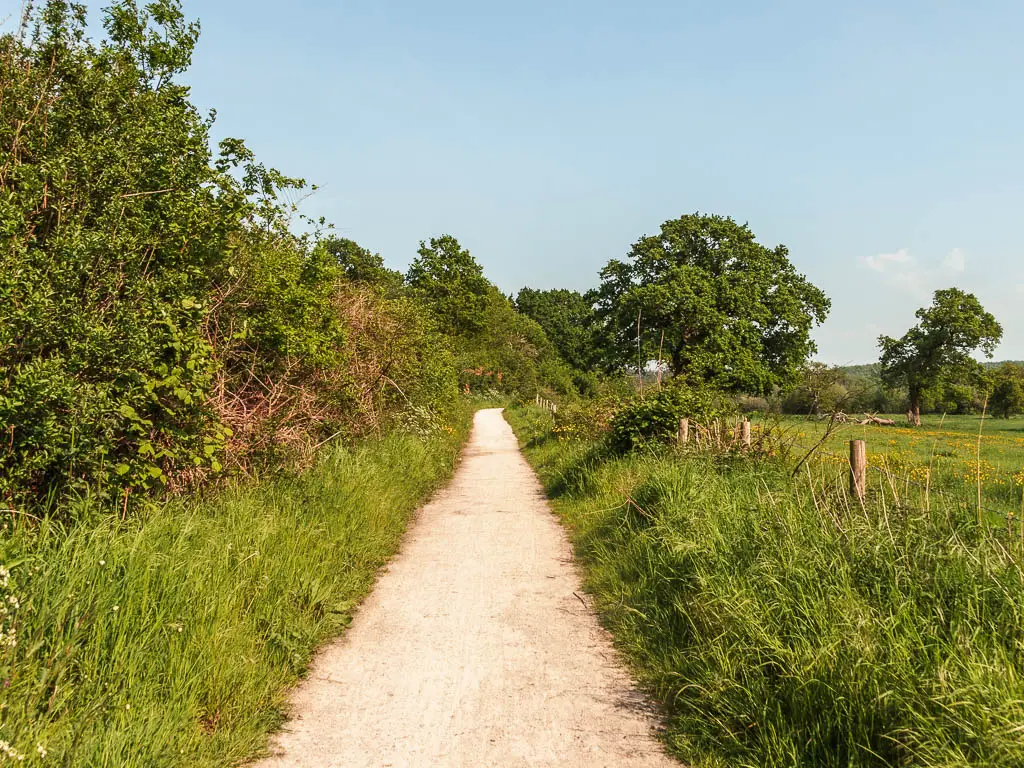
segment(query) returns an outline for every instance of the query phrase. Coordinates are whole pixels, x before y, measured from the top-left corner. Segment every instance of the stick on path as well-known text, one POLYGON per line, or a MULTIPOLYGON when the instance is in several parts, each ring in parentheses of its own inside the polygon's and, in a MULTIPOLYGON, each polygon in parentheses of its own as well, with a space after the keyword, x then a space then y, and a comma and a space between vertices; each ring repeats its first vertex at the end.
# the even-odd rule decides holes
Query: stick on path
POLYGON ((293 696, 293 718, 275 739, 271 757, 259 764, 263 768, 353 768, 389 766, 496 766, 677 767, 654 738, 652 717, 617 660, 607 636, 583 602, 567 538, 551 512, 499 409, 476 414, 472 435, 452 484, 419 512, 397 556, 382 575, 345 635, 320 653, 308 677, 293 696))

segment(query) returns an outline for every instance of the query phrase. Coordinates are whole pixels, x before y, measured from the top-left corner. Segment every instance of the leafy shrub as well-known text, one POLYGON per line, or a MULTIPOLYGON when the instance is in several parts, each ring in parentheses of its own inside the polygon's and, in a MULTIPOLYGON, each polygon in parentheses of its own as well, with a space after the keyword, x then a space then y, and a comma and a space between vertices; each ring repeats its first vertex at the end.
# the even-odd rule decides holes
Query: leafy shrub
POLYGON ((570 399, 561 404, 555 414, 555 434, 564 439, 578 439, 595 440, 607 433, 613 418, 622 404, 622 399, 612 394, 607 394, 600 397, 570 399))
POLYGON ((686 418, 705 424, 732 413, 735 409, 722 395, 706 387, 689 384, 680 379, 673 379, 665 388, 644 398, 637 398, 619 410, 610 423, 609 438, 611 448, 618 452, 626 452, 640 445, 652 442, 669 442, 677 437, 680 418, 686 418))
POLYGON ((245 185, 230 174, 240 158, 228 144, 217 163, 210 162, 209 129, 174 78, 188 65, 199 28, 184 22, 175 2, 165 0, 139 12, 131 2, 116 3, 107 13, 108 40, 97 46, 84 39, 85 11, 81 6, 52 0, 38 14, 39 29, 29 41, 9 33, 0 38, 0 229, 0 424, 5 434, 0 454, 0 493, 11 502, 62 492, 66 487, 97 480, 122 488, 159 486, 178 468, 212 464, 225 435, 212 418, 205 400, 217 365, 201 327, 210 275, 224 261, 231 237, 249 203, 245 185))

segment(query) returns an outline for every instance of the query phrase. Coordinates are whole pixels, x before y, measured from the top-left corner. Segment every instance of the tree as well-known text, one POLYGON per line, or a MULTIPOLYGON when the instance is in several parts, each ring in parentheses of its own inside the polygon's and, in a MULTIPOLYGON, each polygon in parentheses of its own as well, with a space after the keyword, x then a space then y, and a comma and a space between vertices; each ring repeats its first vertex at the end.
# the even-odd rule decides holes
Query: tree
POLYGON ((802 367, 798 384, 785 399, 784 408, 786 412, 814 415, 825 413, 831 413, 844 408, 850 393, 844 383, 845 377, 843 371, 837 366, 831 366, 818 362, 808 362, 802 367))
POLYGON ((999 367, 991 374, 992 390, 990 397, 990 405, 993 413, 1004 418, 1008 418, 1013 415, 1024 412, 1024 367, 1008 362, 999 367))
POLYGON ((521 290, 516 299, 516 309, 539 324, 564 361, 577 370, 584 371, 591 368, 594 356, 591 343, 591 334, 594 323, 594 312, 591 304, 584 295, 567 289, 539 290, 526 287, 521 290))
POLYGON ((957 288, 935 291, 932 305, 915 312, 919 322, 898 340, 884 335, 880 336, 882 378, 891 385, 906 385, 909 397, 908 419, 919 427, 922 396, 925 390, 947 383, 981 377, 981 367, 970 355, 979 348, 990 358, 1002 335, 1002 328, 992 315, 986 312, 976 297, 957 288))
POLYGON ((626 261, 612 260, 601 272, 602 282, 596 296, 599 321, 610 338, 618 362, 637 359, 637 320, 643 332, 640 355, 646 361, 657 355, 664 331, 664 353, 674 374, 735 391, 764 394, 794 381, 803 362, 817 349, 810 337, 811 326, 824 320, 831 306, 828 297, 794 269, 784 245, 769 249, 757 243, 751 230, 729 218, 696 213, 663 223, 659 235, 645 237, 635 243, 626 261))
POLYGON ((418 252, 419 256, 411 265, 405 279, 416 296, 425 302, 435 314, 442 329, 456 336, 472 335, 482 329, 482 314, 487 306, 489 283, 484 277, 481 267, 467 250, 462 248, 452 235, 444 235, 438 238, 431 238, 428 244, 422 241, 418 252))
POLYGON ((403 278, 399 272, 386 268, 382 257, 369 251, 350 239, 342 238, 328 238, 320 242, 319 247, 323 249, 341 269, 345 277, 353 282, 360 282, 394 289, 400 286, 403 278))

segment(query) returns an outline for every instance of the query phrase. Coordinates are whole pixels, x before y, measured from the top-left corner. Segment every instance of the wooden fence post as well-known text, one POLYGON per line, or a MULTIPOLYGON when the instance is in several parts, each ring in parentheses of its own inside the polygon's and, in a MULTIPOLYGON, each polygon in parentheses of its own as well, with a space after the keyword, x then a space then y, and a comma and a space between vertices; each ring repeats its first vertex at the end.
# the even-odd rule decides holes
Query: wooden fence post
POLYGON ((751 445, 751 424, 745 417, 741 424, 741 442, 744 448, 749 448, 751 445))
POLYGON ((867 474, 867 453, 865 440, 850 440, 850 491, 859 501, 863 502, 866 490, 867 474))
POLYGON ((686 417, 679 420, 678 443, 681 445, 688 443, 689 437, 689 421, 686 417))

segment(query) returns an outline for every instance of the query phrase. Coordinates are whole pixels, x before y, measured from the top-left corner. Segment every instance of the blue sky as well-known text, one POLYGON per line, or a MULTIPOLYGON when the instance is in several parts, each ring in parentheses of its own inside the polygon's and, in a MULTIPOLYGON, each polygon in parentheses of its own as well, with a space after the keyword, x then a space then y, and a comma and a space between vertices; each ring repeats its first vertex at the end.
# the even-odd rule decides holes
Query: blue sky
POLYGON ((1020 2, 680 2, 471 2, 184 0, 185 13, 202 21, 203 33, 189 81, 197 104, 218 109, 217 134, 244 137, 265 163, 322 185, 304 210, 333 220, 340 231, 404 269, 423 238, 450 231, 472 250, 492 280, 508 293, 527 286, 585 289, 596 284, 599 269, 665 220, 696 210, 724 214, 749 223, 763 244, 786 243, 795 264, 834 299, 831 318, 816 333, 821 359, 841 364, 872 361, 878 333, 902 334, 934 289, 956 285, 975 292, 1006 328, 997 357, 1024 359, 1024 98, 1024 48, 1018 44, 1024 9, 1020 2))

